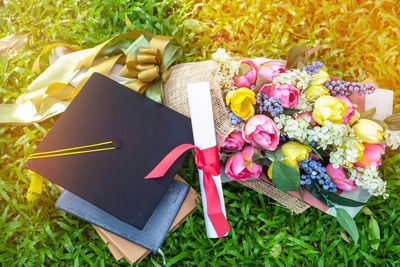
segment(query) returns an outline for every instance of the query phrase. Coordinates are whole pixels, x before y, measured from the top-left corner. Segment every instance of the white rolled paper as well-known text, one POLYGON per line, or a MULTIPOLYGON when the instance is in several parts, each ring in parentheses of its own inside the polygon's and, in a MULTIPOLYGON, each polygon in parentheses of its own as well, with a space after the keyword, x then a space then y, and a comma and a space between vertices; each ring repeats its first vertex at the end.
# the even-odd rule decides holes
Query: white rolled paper
MULTIPOLYGON (((201 149, 205 149, 216 146, 216 139, 213 116, 210 89, 210 84, 207 82, 200 82, 196 83, 191 83, 187 85, 187 91, 188 95, 191 118, 194 140, 194 144, 201 149)), ((207 236, 210 238, 217 238, 218 236, 207 214, 207 202, 203 185, 203 172, 199 169, 199 174, 201 193, 207 236)), ((226 213, 221 180, 220 174, 217 176, 213 176, 218 192, 222 210, 226 218, 226 213)))

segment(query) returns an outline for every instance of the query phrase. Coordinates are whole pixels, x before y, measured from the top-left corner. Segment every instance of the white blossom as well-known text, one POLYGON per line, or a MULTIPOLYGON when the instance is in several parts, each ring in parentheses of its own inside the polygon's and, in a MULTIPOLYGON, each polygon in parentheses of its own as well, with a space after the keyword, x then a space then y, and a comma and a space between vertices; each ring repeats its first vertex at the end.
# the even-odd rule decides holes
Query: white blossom
POLYGON ((384 132, 384 136, 385 140, 387 146, 394 150, 395 150, 400 147, 400 131, 387 130, 384 132))
POLYGON ((239 68, 240 64, 240 62, 233 60, 229 53, 224 49, 220 48, 216 50, 216 52, 212 54, 212 60, 216 62, 217 63, 219 67, 217 75, 217 79, 220 86, 224 89, 231 89, 233 86, 233 78, 237 72, 239 68))
POLYGON ((307 138, 309 142, 317 142, 317 148, 327 149, 328 146, 333 145, 337 147, 342 146, 345 138, 354 135, 353 131, 348 125, 344 124, 334 124, 328 121, 327 121, 325 125, 321 127, 322 126, 317 126, 311 129, 308 129, 307 134, 307 138))
POLYGON ((377 196, 381 195, 385 198, 389 195, 385 193, 386 191, 386 187, 387 183, 380 178, 378 170, 376 167, 371 166, 365 169, 361 168, 353 168, 349 169, 349 179, 354 181, 357 185, 366 190, 372 195, 377 196))
POLYGON ((280 74, 274 78, 273 82, 275 83, 284 84, 289 84, 295 87, 301 91, 307 89, 312 79, 312 75, 311 77, 305 70, 296 69, 292 69, 280 74))
POLYGON ((350 167, 353 163, 357 162, 358 154, 359 156, 359 151, 357 148, 360 144, 360 140, 356 139, 356 137, 352 136, 348 136, 350 137, 345 138, 342 145, 333 150, 330 154, 330 158, 329 160, 332 164, 334 168, 339 168, 339 166, 346 166, 350 167))
POLYGON ((277 124, 277 126, 283 134, 284 133, 288 138, 292 138, 297 140, 301 142, 303 142, 308 139, 307 138, 307 132, 310 122, 310 120, 306 118, 299 118, 295 119, 290 116, 289 116, 282 114, 278 117, 273 118, 277 124))
POLYGON ((304 112, 309 112, 313 110, 313 106, 314 104, 307 100, 306 96, 304 92, 303 91, 300 95, 298 103, 296 107, 296 109, 299 109, 303 111, 304 112))

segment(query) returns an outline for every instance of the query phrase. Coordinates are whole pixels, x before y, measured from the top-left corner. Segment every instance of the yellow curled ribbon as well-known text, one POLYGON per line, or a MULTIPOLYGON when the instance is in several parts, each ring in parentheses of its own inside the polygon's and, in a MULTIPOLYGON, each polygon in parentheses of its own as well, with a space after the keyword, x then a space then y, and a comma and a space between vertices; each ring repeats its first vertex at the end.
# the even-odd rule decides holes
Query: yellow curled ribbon
MULTIPOLYGON (((26 92, 22 94, 11 104, 0 104, 0 124, 7 124, 18 125, 39 122, 63 112, 79 92, 93 72, 97 72, 106 75, 111 75, 116 64, 122 64, 124 69, 121 83, 130 88, 137 91, 158 102, 162 102, 162 83, 168 76, 168 68, 180 55, 181 49, 171 44, 171 37, 157 36, 141 30, 131 32, 118 35, 92 48, 81 50, 75 46, 61 44, 73 51, 60 57, 37 77, 27 88, 26 92), (72 81, 78 74, 82 76, 78 85, 73 85, 72 81), (119 46, 118 42, 126 44, 126 46, 119 46)), ((60 44, 47 46, 39 57, 54 48, 60 44)), ((40 72, 39 58, 33 66, 33 71, 40 72)))

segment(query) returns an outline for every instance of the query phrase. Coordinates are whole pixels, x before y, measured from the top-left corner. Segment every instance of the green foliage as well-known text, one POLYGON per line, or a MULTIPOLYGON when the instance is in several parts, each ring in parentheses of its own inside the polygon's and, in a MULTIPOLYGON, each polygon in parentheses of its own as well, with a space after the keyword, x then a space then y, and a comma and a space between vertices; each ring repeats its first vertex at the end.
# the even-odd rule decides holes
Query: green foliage
POLYGON ((300 174, 298 170, 282 161, 277 160, 273 162, 271 166, 272 170, 272 179, 274 186, 281 190, 285 192, 293 191, 297 190, 300 184, 300 174))
POLYGON ((358 230, 356 224, 354 220, 345 209, 339 208, 335 208, 337 216, 337 219, 339 223, 350 235, 356 244, 358 243, 359 235, 358 230))
MULTIPOLYGON (((312 57, 326 62, 331 73, 349 79, 361 80, 370 74, 375 75, 379 83, 385 88, 399 88, 400 81, 399 31, 397 1, 349 1, 332 5, 329 1, 285 2, 262 1, 256 2, 213 0, 202 3, 198 1, 154 1, 107 0, 103 1, 43 0, 10 1, 4 6, 0 5, 0 37, 13 33, 20 34, 29 33, 28 45, 17 53, 0 57, 0 102, 12 102, 36 76, 30 69, 43 47, 54 42, 64 42, 85 47, 90 47, 126 30, 125 16, 129 17, 133 27, 140 28, 159 34, 175 35, 177 43, 184 47, 184 61, 206 59, 219 47, 224 47, 241 56, 262 56, 283 59, 289 48, 298 43, 323 47, 312 57)), ((310 209, 299 215, 295 215, 271 199, 235 183, 224 185, 224 192, 228 216, 232 229, 230 235, 222 240, 207 239, 201 207, 178 229, 169 235, 162 248, 167 258, 167 266, 293 266, 353 266, 364 265, 395 266, 400 264, 400 244, 398 239, 400 224, 398 168, 391 164, 390 173, 393 180, 389 181, 390 196, 387 200, 373 197, 368 204, 380 229, 380 237, 371 234, 370 215, 359 214, 355 219, 359 229, 359 241, 357 245, 347 242, 337 221, 316 209, 310 209), (371 250, 371 243, 375 244, 378 239, 379 245, 376 250, 371 250)), ((116 262, 90 225, 53 208, 58 192, 52 184, 46 183, 43 194, 32 203, 26 202, 25 195, 30 181, 24 167, 24 160, 33 150, 54 123, 55 118, 39 124, 18 127, 0 126, 0 266, 128 266, 126 261, 116 262)), ((186 162, 180 173, 194 188, 199 189, 196 169, 192 159, 186 162)), ((161 257, 157 255, 146 258, 139 266, 148 266, 162 263, 161 257)), ((47 63, 44 57, 41 67, 45 67, 47 63)))

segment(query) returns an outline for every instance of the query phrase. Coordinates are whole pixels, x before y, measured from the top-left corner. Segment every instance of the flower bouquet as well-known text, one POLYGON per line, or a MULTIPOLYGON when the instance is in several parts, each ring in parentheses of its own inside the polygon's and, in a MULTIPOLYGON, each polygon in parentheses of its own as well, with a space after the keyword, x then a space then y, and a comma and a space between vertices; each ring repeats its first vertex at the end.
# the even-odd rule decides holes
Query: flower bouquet
POLYGON ((212 55, 213 61, 183 64, 173 67, 171 78, 166 85, 165 104, 185 114, 183 106, 186 100, 179 96, 180 83, 198 79, 210 81, 214 85, 213 97, 215 124, 225 175, 230 179, 247 185, 256 182, 273 187, 275 191, 268 189, 266 193, 279 201, 292 197, 303 203, 303 210, 308 207, 304 202, 316 207, 335 217, 356 242, 359 235, 353 218, 371 196, 387 197, 386 182, 381 178, 379 169, 386 152, 397 149, 400 144, 399 115, 390 115, 393 98, 392 91, 379 89, 372 83, 349 82, 329 75, 327 67, 321 62, 317 61, 306 65, 309 49, 299 46, 289 51, 287 62, 262 58, 235 60, 222 48, 212 55), (384 111, 375 109, 365 110, 370 95, 382 95, 381 100, 388 101, 384 111), (191 72, 190 78, 184 75, 191 72))

